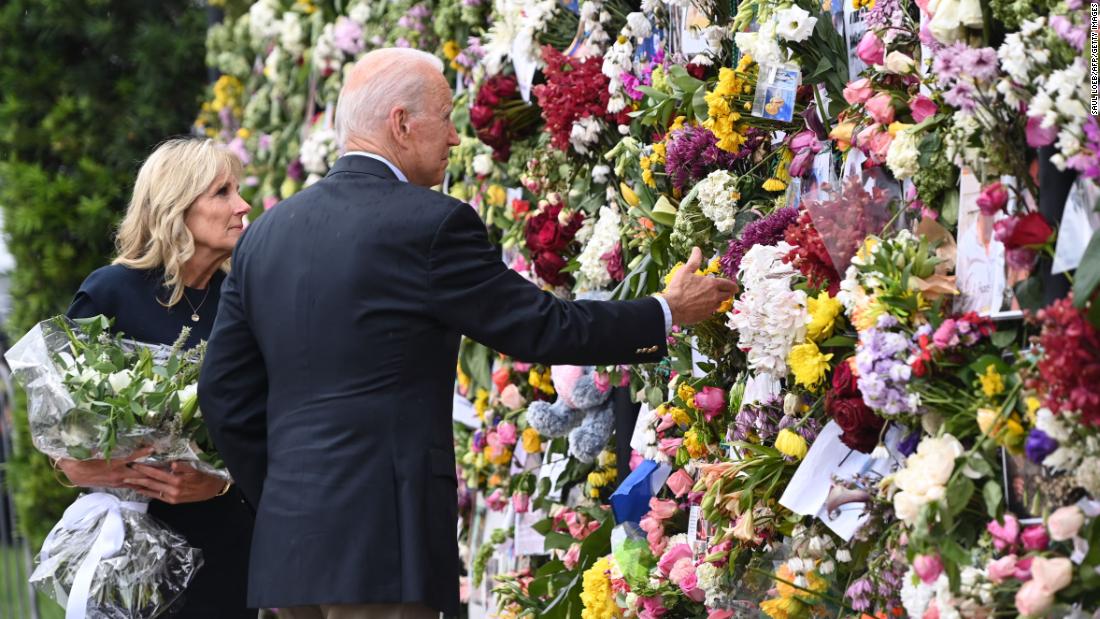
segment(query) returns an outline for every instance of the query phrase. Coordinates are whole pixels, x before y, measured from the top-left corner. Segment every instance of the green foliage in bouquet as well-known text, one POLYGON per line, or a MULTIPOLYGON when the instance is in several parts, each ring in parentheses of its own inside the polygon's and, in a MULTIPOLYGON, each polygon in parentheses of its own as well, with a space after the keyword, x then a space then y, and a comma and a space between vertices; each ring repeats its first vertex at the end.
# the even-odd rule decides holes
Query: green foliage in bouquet
MULTIPOLYGON (((205 76, 205 69, 193 59, 202 57, 206 12, 196 4, 180 0, 158 2, 83 0, 13 0, 0 7, 0 110, 0 201, 9 248, 17 263, 12 282, 13 309, 8 333, 23 333, 37 321, 63 309, 85 274, 102 264, 111 251, 110 230, 122 209, 138 162, 163 138, 187 131, 205 76)), ((40 541, 73 494, 57 485, 46 459, 30 448, 23 409, 18 407, 15 412, 17 455, 10 464, 21 526, 30 539, 40 541)))
POLYGON ((222 466, 215 453, 198 409, 197 385, 205 343, 188 350, 183 348, 190 332, 186 327, 170 349, 131 345, 120 335, 110 335, 110 321, 102 316, 75 321, 77 329, 71 328, 68 319, 58 318, 53 321, 68 336, 70 351, 58 354, 59 365, 65 368, 64 384, 76 405, 63 417, 61 433, 70 454, 73 458, 110 457, 117 447, 132 449, 142 441, 148 429, 156 429, 169 435, 193 438, 202 450, 200 459, 218 469, 222 466))

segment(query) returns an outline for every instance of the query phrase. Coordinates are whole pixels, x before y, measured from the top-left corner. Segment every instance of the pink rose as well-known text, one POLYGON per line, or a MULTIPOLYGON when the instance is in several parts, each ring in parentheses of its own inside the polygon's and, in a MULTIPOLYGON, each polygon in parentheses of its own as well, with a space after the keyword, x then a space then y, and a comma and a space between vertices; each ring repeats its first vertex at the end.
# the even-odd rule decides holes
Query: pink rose
POLYGON ((706 386, 700 391, 695 394, 694 402, 697 408, 704 413, 705 418, 708 422, 721 415, 725 407, 725 392, 719 388, 706 386))
POLYGON ((1058 128, 1055 124, 1048 128, 1041 127, 1042 119, 1037 117, 1029 117, 1025 129, 1026 140, 1029 146, 1036 148, 1049 145, 1053 143, 1057 137, 1058 133, 1058 128))
POLYGON ((872 96, 873 92, 869 78, 861 78, 848 84, 843 91, 843 98, 850 104, 864 103, 872 96))
POLYGON ((986 572, 988 577, 994 584, 998 584, 1005 580, 1015 577, 1016 571, 1017 558, 1015 554, 1011 554, 1004 557, 992 561, 987 565, 986 572))
POLYGON ((1084 522, 1084 514, 1076 505, 1062 507, 1052 513, 1049 518, 1047 524, 1050 534, 1051 539, 1055 541, 1066 541, 1076 537, 1084 522))
POLYGON ((502 422, 497 426, 496 431, 498 437, 501 444, 508 446, 515 445, 517 440, 516 426, 509 422, 502 422))
POLYGON ((943 573, 944 567, 938 555, 919 555, 914 559, 913 568, 924 584, 932 584, 943 573))
POLYGON ((486 498, 487 506, 494 511, 503 511, 508 503, 507 499, 503 496, 501 488, 498 488, 486 498))
POLYGON ((884 163, 891 143, 892 139, 888 132, 881 129, 879 125, 870 125, 859 133, 856 138, 857 144, 868 156, 873 164, 878 165, 884 163))
POLYGON ((658 450, 671 458, 674 458, 683 441, 683 438, 668 438, 659 440, 658 446, 658 450))
POLYGON ((1003 525, 994 520, 987 524, 987 531, 992 535, 994 546, 999 550, 1003 550, 1016 544, 1020 529, 1018 520, 1011 514, 1005 514, 1004 518, 1005 522, 1003 525))
POLYGON ((528 493, 518 492, 512 495, 512 503, 516 514, 528 513, 529 505, 529 497, 528 493))
POLYGON ((1029 556, 1016 561, 1014 578, 1023 582, 1031 579, 1031 566, 1034 558, 1029 556))
POLYGON ((870 65, 882 64, 885 56, 885 48, 883 43, 872 31, 868 30, 858 44, 856 51, 857 55, 865 64, 870 65))
POLYGON ((595 372, 593 378, 594 386, 602 393, 606 393, 610 388, 610 375, 602 372, 595 372))
POLYGON ((580 545, 579 543, 573 543, 562 557, 562 561, 566 568, 567 569, 572 570, 577 564, 579 559, 580 545))
POLYGON ((1050 539, 1045 529, 1042 525, 1035 525, 1025 528, 1021 535, 1021 539, 1025 549, 1032 551, 1043 550, 1047 548, 1050 539))
POLYGON ((681 497, 689 491, 694 486, 694 481, 691 476, 682 469, 677 469, 669 478, 665 483, 677 498, 681 497))
POLYGON ((677 502, 673 500, 663 500, 653 497, 649 501, 650 509, 649 515, 658 520, 666 520, 674 516, 678 509, 677 502))
POLYGON ((681 579, 679 585, 682 592, 690 599, 698 603, 704 601, 705 597, 705 592, 697 586, 699 581, 693 565, 690 574, 681 579))
POLYGON ((976 201, 978 207, 983 215, 994 216, 1006 206, 1008 199, 1008 193, 1006 189, 999 180, 984 187, 976 201))
POLYGON ((1053 603, 1055 594, 1072 582, 1072 564, 1068 558, 1060 557, 1051 559, 1036 557, 1032 564, 1032 579, 1023 585, 1017 593, 1015 600, 1017 609, 1021 614, 1029 616, 1036 616, 1044 614, 1053 603))
POLYGON ((915 122, 919 123, 932 116, 938 111, 938 107, 931 99, 924 95, 918 95, 909 101, 910 111, 915 122))
POLYGON ((523 407, 527 403, 517 388, 514 384, 508 384, 501 393, 500 400, 504 406, 512 410, 517 410, 523 407))
POLYGON ((877 123, 888 125, 894 121, 895 116, 895 112, 892 101, 892 96, 888 93, 879 93, 866 102, 865 109, 877 123))
POLYGON ((642 605, 642 609, 639 615, 640 619, 657 619, 663 616, 668 611, 663 605, 661 595, 648 597, 640 597, 639 600, 642 605))
POLYGON ((685 543, 681 543, 667 549, 658 562, 658 568, 662 575, 671 580, 670 573, 677 565, 679 561, 686 560, 690 562, 692 558, 692 552, 689 545, 685 543))
POLYGON ((707 619, 729 619, 734 616, 734 611, 730 610, 722 609, 713 609, 715 610, 710 610, 707 616, 707 619))

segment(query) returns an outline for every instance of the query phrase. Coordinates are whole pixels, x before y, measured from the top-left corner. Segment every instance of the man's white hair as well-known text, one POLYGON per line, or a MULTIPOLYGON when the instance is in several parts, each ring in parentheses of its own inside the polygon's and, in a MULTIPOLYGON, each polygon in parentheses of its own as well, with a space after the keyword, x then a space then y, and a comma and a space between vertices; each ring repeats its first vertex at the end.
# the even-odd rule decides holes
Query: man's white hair
POLYGON ((394 107, 404 106, 414 112, 419 112, 425 84, 420 72, 411 69, 417 64, 426 63, 442 73, 445 69, 442 60, 427 52, 409 48, 382 48, 370 52, 361 58, 352 69, 338 99, 335 115, 335 121, 338 143, 343 146, 351 137, 372 135, 382 130, 385 121, 394 107), (356 74, 367 73, 367 80, 355 79, 356 74))

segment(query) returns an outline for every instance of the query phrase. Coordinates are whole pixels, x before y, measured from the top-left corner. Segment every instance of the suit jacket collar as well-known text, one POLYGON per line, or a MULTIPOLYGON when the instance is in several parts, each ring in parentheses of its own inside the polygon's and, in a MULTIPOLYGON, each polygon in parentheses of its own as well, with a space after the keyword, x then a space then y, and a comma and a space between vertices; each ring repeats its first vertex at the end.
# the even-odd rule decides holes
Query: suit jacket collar
POLYGON ((347 172, 372 175, 381 178, 393 180, 399 180, 384 162, 368 157, 357 155, 341 156, 331 168, 326 176, 330 176, 337 173, 347 172))

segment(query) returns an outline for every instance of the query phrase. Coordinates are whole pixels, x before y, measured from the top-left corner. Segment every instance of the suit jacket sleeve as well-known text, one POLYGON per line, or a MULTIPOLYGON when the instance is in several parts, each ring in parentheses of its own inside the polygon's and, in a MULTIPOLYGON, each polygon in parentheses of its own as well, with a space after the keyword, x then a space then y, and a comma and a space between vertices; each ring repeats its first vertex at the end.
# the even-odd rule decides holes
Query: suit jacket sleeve
POLYGON ((212 439, 239 488, 254 509, 258 505, 266 475, 267 461, 266 429, 267 375, 261 351, 246 318, 240 291, 239 271, 233 270, 224 282, 217 316, 201 371, 198 392, 202 414, 212 439))
POLYGON ((464 204, 456 206, 441 223, 432 242, 429 261, 430 304, 436 317, 473 339, 496 350, 529 362, 584 365, 655 362, 666 354, 663 312, 658 301, 652 298, 628 301, 564 301, 541 289, 505 266, 489 242, 484 224, 472 208, 464 204))

